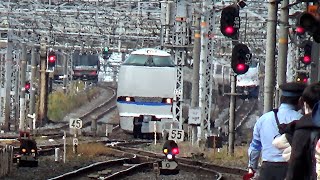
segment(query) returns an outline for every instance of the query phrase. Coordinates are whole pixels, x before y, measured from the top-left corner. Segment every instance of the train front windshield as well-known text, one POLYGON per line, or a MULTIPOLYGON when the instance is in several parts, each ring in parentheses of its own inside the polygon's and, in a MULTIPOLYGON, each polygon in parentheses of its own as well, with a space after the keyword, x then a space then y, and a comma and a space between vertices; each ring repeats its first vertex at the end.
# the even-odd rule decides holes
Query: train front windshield
POLYGON ((74 66, 97 66, 98 64, 99 59, 97 55, 93 55, 83 54, 81 55, 78 54, 74 55, 74 66))
POLYGON ((125 61, 123 64, 124 65, 143 66, 147 66, 164 67, 173 67, 175 66, 170 56, 161 56, 145 55, 135 54, 131 54, 125 61))

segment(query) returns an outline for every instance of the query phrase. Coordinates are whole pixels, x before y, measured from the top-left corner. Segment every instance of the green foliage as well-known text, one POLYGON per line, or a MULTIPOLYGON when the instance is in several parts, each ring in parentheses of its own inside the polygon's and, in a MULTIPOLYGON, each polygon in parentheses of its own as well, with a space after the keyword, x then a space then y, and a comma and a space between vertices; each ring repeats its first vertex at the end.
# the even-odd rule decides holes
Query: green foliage
POLYGON ((81 106, 89 101, 91 101, 99 92, 97 88, 94 88, 89 90, 83 91, 84 85, 80 83, 76 82, 75 84, 71 85, 71 88, 67 91, 70 92, 66 94, 61 91, 56 91, 49 95, 48 104, 48 118, 53 121, 58 121, 62 120, 64 116, 75 109, 79 108, 81 106))

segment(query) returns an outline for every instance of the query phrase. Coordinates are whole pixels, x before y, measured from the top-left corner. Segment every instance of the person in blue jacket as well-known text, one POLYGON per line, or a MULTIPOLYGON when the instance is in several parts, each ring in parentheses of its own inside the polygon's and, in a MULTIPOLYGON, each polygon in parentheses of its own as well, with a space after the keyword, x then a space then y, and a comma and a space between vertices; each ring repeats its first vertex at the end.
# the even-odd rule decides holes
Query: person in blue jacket
POLYGON ((259 118, 255 124, 253 132, 253 137, 248 150, 249 163, 248 166, 249 172, 254 172, 258 169, 258 165, 259 161, 261 155, 262 162, 259 171, 259 180, 284 180, 287 172, 288 164, 282 156, 282 151, 273 146, 272 143, 275 137, 279 135, 279 129, 278 124, 287 124, 302 117, 302 115, 299 111, 301 107, 299 101, 301 95, 306 86, 304 83, 292 82, 280 85, 280 88, 282 91, 280 99, 280 105, 277 112, 271 111, 264 114, 259 118), (277 116, 279 123, 277 123, 276 118, 277 116))

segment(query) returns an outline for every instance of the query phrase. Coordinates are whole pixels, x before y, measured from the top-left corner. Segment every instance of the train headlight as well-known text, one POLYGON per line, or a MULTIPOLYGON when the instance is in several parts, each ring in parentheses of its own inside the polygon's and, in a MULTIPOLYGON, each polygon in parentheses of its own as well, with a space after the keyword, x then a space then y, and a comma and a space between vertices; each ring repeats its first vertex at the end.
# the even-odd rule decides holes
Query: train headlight
POLYGON ((173 103, 173 99, 171 98, 164 98, 162 101, 162 103, 171 104, 173 103))
POLYGON ((31 149, 31 152, 34 153, 35 151, 35 149, 31 149))
POLYGON ((24 154, 26 151, 26 149, 24 148, 21 150, 24 154))
POLYGON ((133 100, 133 98, 131 97, 125 97, 125 101, 128 102, 134 101, 133 100))

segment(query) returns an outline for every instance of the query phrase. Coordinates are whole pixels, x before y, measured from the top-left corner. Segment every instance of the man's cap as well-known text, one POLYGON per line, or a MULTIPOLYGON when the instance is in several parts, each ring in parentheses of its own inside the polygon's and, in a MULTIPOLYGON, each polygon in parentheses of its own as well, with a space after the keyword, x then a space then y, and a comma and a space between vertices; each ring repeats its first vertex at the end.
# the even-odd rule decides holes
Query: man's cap
POLYGON ((306 87, 306 84, 305 83, 293 82, 287 82, 289 83, 285 83, 281 85, 280 84, 280 88, 282 91, 282 96, 289 97, 297 97, 301 96, 303 92, 306 87))

